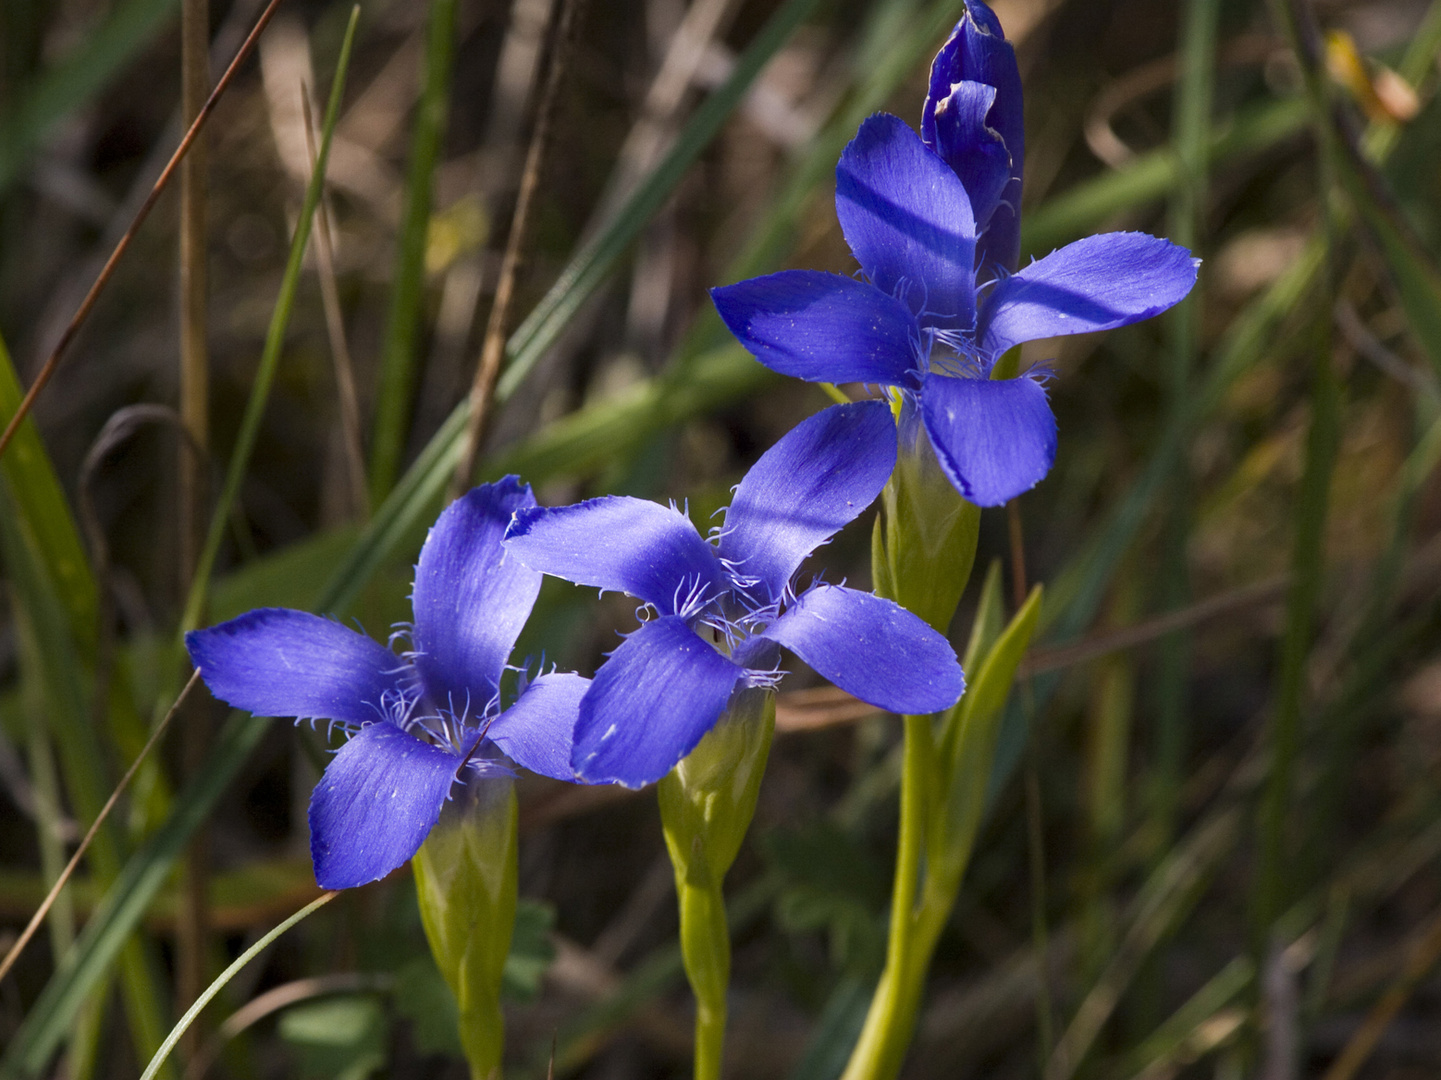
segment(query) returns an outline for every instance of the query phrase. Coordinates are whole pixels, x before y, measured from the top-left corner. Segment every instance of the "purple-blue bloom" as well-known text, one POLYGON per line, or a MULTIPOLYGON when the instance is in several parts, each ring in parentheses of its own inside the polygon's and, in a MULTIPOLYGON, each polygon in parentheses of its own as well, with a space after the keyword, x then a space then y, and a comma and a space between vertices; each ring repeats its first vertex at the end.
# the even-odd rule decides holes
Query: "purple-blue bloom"
POLYGON ((877 497, 895 464, 896 438, 888 405, 874 401, 831 407, 803 422, 768 450, 738 485, 714 544, 701 537, 684 512, 630 497, 605 497, 562 508, 518 511, 504 545, 526 565, 577 583, 631 594, 653 609, 654 617, 628 636, 600 668, 579 707, 572 761, 576 774, 588 781, 639 787, 659 779, 688 754, 721 716, 735 691, 777 683, 781 647, 792 650, 821 675, 861 699, 894 712, 922 714, 946 709, 961 696, 965 682, 954 652, 944 637, 894 602, 844 586, 816 583, 797 595, 792 581, 804 558, 862 512, 877 497))
POLYGON ((542 576, 505 554, 500 542, 514 512, 537 505, 528 485, 511 476, 476 488, 441 513, 421 551, 412 594, 414 620, 409 632, 412 649, 403 655, 334 621, 293 609, 257 609, 223 624, 185 636, 190 655, 215 697, 256 714, 327 720, 351 736, 329 764, 309 803, 311 849, 318 883, 328 889, 353 887, 381 878, 413 856, 435 824, 455 781, 512 773, 500 753, 533 772, 571 781, 571 739, 579 703, 590 682, 574 673, 520 674, 518 696, 503 708, 501 681, 512 649, 538 594, 542 576))
POLYGON ((737 338, 768 368, 809 381, 854 382, 896 387, 904 398, 903 426, 920 421, 949 480, 965 498, 981 506, 998 506, 1038 483, 1052 467, 1056 447, 1056 424, 1038 371, 1003 380, 990 377, 1004 352, 1026 341, 1120 327, 1154 316, 1184 298, 1196 279, 1196 261, 1178 245, 1140 233, 1101 234, 1075 242, 1017 271, 1018 211, 1023 144, 1020 81, 1014 54, 992 12, 979 0, 966 0, 966 13, 933 63, 920 135, 896 117, 879 113, 865 121, 837 164, 836 207, 842 230, 867 280, 814 271, 786 271, 711 290, 718 312, 737 338))

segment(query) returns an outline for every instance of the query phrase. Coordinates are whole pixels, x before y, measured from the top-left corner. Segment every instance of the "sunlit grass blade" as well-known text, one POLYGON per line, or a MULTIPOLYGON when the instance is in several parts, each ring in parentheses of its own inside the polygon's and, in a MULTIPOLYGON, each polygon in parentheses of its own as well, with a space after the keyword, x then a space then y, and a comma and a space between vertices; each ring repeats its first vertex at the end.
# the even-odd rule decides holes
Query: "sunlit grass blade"
POLYGON ((423 88, 414 121, 403 214, 392 280, 388 318, 382 348, 372 437, 370 479, 372 504, 379 504, 389 493, 397 475, 407 438, 414 389, 417 350, 425 283, 425 253, 431 216, 433 176, 439 159, 448 111, 456 22, 456 0, 431 0, 422 70, 423 88))
MULTIPOLYGON (((764 65, 787 40, 817 0, 788 0, 749 44, 724 84, 700 105, 656 170, 641 184, 606 228, 577 252, 547 295, 507 342, 508 364, 497 387, 496 401, 503 404, 513 394, 526 373, 556 341, 577 309, 607 278, 650 217, 663 205, 690 165, 720 130, 721 125, 743 98, 764 65)), ((345 609, 372 574, 395 552, 397 544, 433 517, 459 455, 468 402, 455 409, 378 509, 346 562, 336 572, 321 597, 321 610, 345 609)))
POLYGON ((1232 806, 1199 823, 1152 872, 1131 905, 1127 929, 1104 971, 1082 1000, 1045 1069, 1044 1080, 1068 1080, 1075 1075, 1142 963, 1195 904, 1223 858, 1230 853, 1239 837, 1243 814, 1232 806))
POLYGON ((1113 1073, 1118 1078, 1160 1077, 1179 1058, 1190 1060, 1211 1049, 1216 1042, 1234 1032, 1244 1016, 1242 1009, 1227 1009, 1250 986, 1254 976, 1254 966, 1247 957, 1237 957, 1228 963, 1127 1056, 1125 1065, 1113 1073))
POLYGON ((126 0, 111 6, 107 17, 69 54, 45 71, 21 97, 0 115, 0 195, 4 194, 39 146, 58 123, 93 99, 164 27, 179 9, 179 0, 126 0))
MULTIPOLYGON (((16 512, 35 537, 37 554, 44 560, 49 578, 54 581, 71 623, 84 640, 93 639, 98 611, 98 592, 76 523, 33 418, 24 420, 6 454, 0 457, 0 470, 16 512)), ((18 408, 23 392, 4 342, 0 339, 0 425, 8 421, 18 408)))
POLYGON ((324 175, 342 97, 360 11, 359 6, 353 7, 338 58, 324 118, 315 169, 307 186, 301 212, 298 217, 281 286, 264 345, 262 355, 223 486, 214 511, 181 620, 182 631, 194 628, 199 622, 214 565, 255 444, 271 388, 277 372, 301 275, 304 255, 323 188, 324 175))
MULTIPOLYGON (((20 424, 7 454, 0 458, 0 515, 0 554, 13 579, 18 611, 34 644, 35 681, 43 696, 46 717, 37 719, 36 740, 54 740, 70 805, 85 822, 96 821, 110 787, 99 765, 105 760, 100 734, 91 722, 93 706, 88 691, 98 623, 98 590, 66 497, 32 417, 20 424)), ((153 1046, 160 1036, 163 998, 155 971, 138 943, 130 944, 123 959, 123 984, 134 1037, 140 1046, 153 1046)), ((121 678, 114 681, 117 692, 108 703, 113 735, 128 748, 144 728, 121 678)), ((98 883, 109 884, 119 872, 123 853, 119 835, 113 823, 100 832, 91 858, 98 883)), ((0 423, 13 416, 23 394, 4 344, 0 340, 0 423)), ((49 748, 35 746, 45 757, 49 748)))
POLYGON ((333 899, 338 893, 331 891, 323 894, 269 931, 244 952, 216 978, 187 1011, 167 1037, 141 1076, 141 1080, 154 1080, 171 1052, 204 1008, 238 973, 283 934, 333 899))
MULTIPOLYGON (((561 420, 479 468, 483 477, 518 471, 534 483, 558 475, 581 476, 621 453, 639 446, 658 430, 755 392, 777 378, 733 344, 721 342, 697 354, 695 348, 710 337, 691 335, 678 351, 693 358, 674 374, 633 387, 619 399, 600 402, 561 420)), ((950 3, 933 3, 918 17, 910 7, 887 8, 875 15, 856 67, 863 78, 844 114, 821 134, 794 171, 782 195, 758 228, 750 248, 731 268, 736 276, 764 269, 792 235, 800 206, 812 195, 816 181, 833 169, 835 157, 860 120, 880 105, 935 37, 957 16, 950 3), (898 27, 907 33, 897 42, 898 27)), ((399 551, 417 547, 440 504, 448 474, 455 467, 466 417, 461 405, 449 417, 413 463, 314 602, 316 611, 345 611, 357 598, 367 581, 399 551)), ((761 35, 746 50, 752 62, 735 68, 723 90, 732 109, 778 42, 761 35)), ((550 347, 564 324, 549 317, 524 344, 537 357, 550 347)), ((633 220, 634 200, 655 196, 644 184, 609 227, 633 238, 643 221, 633 220)), ((694 156, 692 130, 700 121, 713 128, 715 119, 696 115, 670 153, 694 156)), ((626 245, 604 241, 602 233, 589 250, 610 252, 613 267, 626 245)), ((605 267, 592 261, 585 276, 573 264, 570 279, 602 280, 605 267)), ((507 344, 513 370, 522 342, 519 330, 507 344)), ((556 289, 551 289, 552 313, 562 303, 556 289)), ((672 186, 679 178, 667 173, 672 186)))
POLYGON ((712 140, 768 62, 816 6, 817 0, 787 0, 749 44, 723 85, 700 104, 663 160, 637 189, 611 224, 577 252, 554 285, 512 336, 506 349, 510 360, 498 383, 497 400, 508 399, 580 307, 597 289, 644 226, 663 205, 692 163, 712 140))
MULTIPOLYGON (((64 612, 64 622, 74 649, 84 666, 81 670, 88 671, 95 658, 99 613, 98 587, 74 517, 57 474, 31 417, 22 422, 7 453, 0 456, 0 475, 13 505, 16 523, 28 541, 29 556, 35 560, 51 590, 64 612)), ((123 669, 116 673, 107 703, 111 733, 126 753, 133 754, 145 739, 145 725, 137 715, 123 669)), ((19 382, 3 343, 0 339, 0 425, 13 418, 22 396, 19 382)))
MULTIPOLYGON (((194 829, 205 819, 269 727, 270 720, 236 715, 223 728, 204 764, 176 799, 171 815, 132 856, 87 923, 66 965, 53 975, 6 1046, 0 1062, 0 1075, 8 1079, 41 1077, 86 998, 102 982, 125 943, 172 872, 194 829)), ((150 1045, 160 1045, 159 1033, 150 1045)))
MULTIPOLYGON (((111 787, 102 767, 106 756, 91 717, 91 704, 85 662, 72 634, 66 610, 39 550, 38 541, 10 501, 7 488, 0 488, 0 562, 5 566, 25 633, 34 640, 35 679, 42 688, 46 714, 35 721, 48 724, 58 755, 66 793, 77 817, 87 823, 97 819, 111 787)), ((123 961, 122 980, 132 1033, 137 1045, 147 1050, 161 1039, 164 998, 156 971, 138 941, 129 944, 123 961)), ((90 865, 102 887, 117 880, 125 853, 114 823, 106 823, 98 832, 91 851, 90 865)))
MULTIPOLYGON (((872 6, 852 63, 855 82, 841 107, 809 144, 804 155, 790 168, 784 184, 740 252, 727 266, 720 283, 727 283, 775 270, 793 245, 807 205, 817 198, 824 198, 841 151, 865 118, 885 105, 900 83, 920 64, 927 50, 942 40, 959 16, 956 4, 943 0, 923 6, 915 0, 901 0, 872 6)), ((677 349, 676 378, 688 373, 689 363, 731 337, 713 310, 706 306, 677 349)))

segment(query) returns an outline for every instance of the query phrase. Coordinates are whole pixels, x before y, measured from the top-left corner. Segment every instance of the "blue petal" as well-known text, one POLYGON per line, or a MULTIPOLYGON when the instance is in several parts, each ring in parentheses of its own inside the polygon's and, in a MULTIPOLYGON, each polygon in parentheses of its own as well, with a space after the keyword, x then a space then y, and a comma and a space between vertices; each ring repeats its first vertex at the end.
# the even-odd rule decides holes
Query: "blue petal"
POLYGON ((384 722, 369 724, 359 730, 333 758, 312 795, 309 811, 312 856, 318 883, 325 889, 351 888, 383 877, 413 856, 438 819, 460 763, 457 757, 384 722))
POLYGON ((419 557, 413 590, 415 662, 432 702, 463 711, 468 703, 477 714, 496 693, 503 668, 531 610, 540 586, 541 575, 505 553, 501 543, 514 511, 536 505, 529 486, 512 477, 477 487, 446 508, 432 528, 419 557))
POLYGON ((927 379, 922 396, 922 418, 942 469, 963 497, 981 507, 998 506, 1034 486, 1049 472, 1056 452, 1056 422, 1041 384, 1030 375, 1001 381, 933 375, 927 379))
POLYGON ((966 687, 962 670, 948 641, 918 617, 889 600, 841 586, 819 585, 806 592, 783 616, 764 631, 762 635, 790 649, 821 675, 863 701, 897 713, 922 714, 943 710, 958 700, 966 687))
POLYGON ((556 509, 541 508, 519 511, 506 537, 505 548, 528 567, 583 585, 628 593, 654 605, 661 614, 672 614, 701 588, 711 597, 729 589, 728 581, 711 545, 702 539, 689 519, 677 509, 630 497, 610 496, 556 509))
POLYGON ((602 664, 581 704, 572 762, 576 773, 590 783, 613 782, 635 789, 660 779, 700 741, 722 713, 743 671, 704 641, 679 617, 667 616, 642 625, 602 664))
MULTIPOLYGON (((1019 211, 1025 153, 1022 85, 1013 47, 1005 39, 998 19, 981 0, 966 0, 966 11, 952 35, 938 53, 932 65, 928 95, 923 109, 921 133, 926 144, 936 148, 936 108, 949 97, 955 84, 967 81, 993 86, 998 92, 986 118, 986 124, 999 134, 1011 158, 1009 182, 988 222, 977 213, 979 237, 976 264, 984 281, 995 276, 996 267, 1007 272, 1015 270, 1019 253, 1019 211)), ((964 162, 943 152, 942 156, 959 172, 963 172, 964 162)))
POLYGON ((356 726, 383 718, 400 701, 404 661, 386 647, 331 620, 293 609, 256 609, 218 626, 186 634, 186 647, 212 693, 227 704, 264 716, 323 718, 356 726))
POLYGON ((953 167, 965 186, 979 232, 983 234, 1012 176, 1010 155, 998 133, 987 125, 986 119, 996 95, 995 88, 979 82, 963 81, 956 85, 950 94, 935 106, 935 150, 953 167))
POLYGON ((1187 250, 1162 239, 1135 232, 1098 234, 1065 246, 997 284, 983 308, 976 338, 992 359, 1016 344, 1037 339, 1116 328, 1152 317, 1184 299, 1196 281, 1197 263, 1187 250))
POLYGON ((919 331, 913 313, 897 299, 867 283, 846 276, 795 269, 710 290, 716 309, 732 332, 761 363, 778 372, 809 381, 841 383, 852 382, 888 385, 914 385, 919 331))
POLYGON ((754 598, 763 603, 778 599, 791 576, 810 553, 866 509, 883 488, 895 464, 897 449, 895 427, 888 404, 880 400, 831 407, 805 420, 770 448, 740 482, 727 513, 720 541, 720 554, 738 577, 760 579, 754 598))
POLYGON ((572 745, 580 701, 590 686, 590 681, 573 673, 553 673, 534 679, 514 704, 491 723, 486 733, 488 738, 514 761, 530 771, 557 779, 570 781, 575 778, 571 763, 572 745))
POLYGON ((933 153, 902 120, 884 113, 868 118, 843 153, 837 167, 836 210, 847 241, 869 279, 877 288, 904 301, 929 326, 967 330, 974 325, 974 277, 975 225, 966 191, 953 169, 933 153))

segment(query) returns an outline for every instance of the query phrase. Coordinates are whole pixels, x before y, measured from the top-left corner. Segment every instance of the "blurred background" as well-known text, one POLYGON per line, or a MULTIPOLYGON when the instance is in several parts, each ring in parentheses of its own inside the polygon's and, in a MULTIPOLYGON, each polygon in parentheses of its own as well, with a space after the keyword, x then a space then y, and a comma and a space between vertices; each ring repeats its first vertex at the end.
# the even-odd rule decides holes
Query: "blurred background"
MULTIPOLYGON (((1023 261, 1096 231, 1137 229, 1171 237, 1205 260, 1195 297, 1167 316, 1116 332, 1027 345, 1024 363, 1049 363, 1061 439, 1055 471, 1030 494, 984 518, 976 577, 952 634, 963 647, 981 578, 993 560, 1011 590, 1046 583, 1044 626, 1007 713, 981 843, 939 953, 906 1077, 1433 1077, 1441 1073, 1441 492, 1434 475, 1441 453, 1441 119, 1435 99, 1441 4, 1406 0, 996 0, 1026 83, 1023 261)), ((962 10, 957 0, 364 0, 305 259, 286 270, 350 7, 325 0, 285 0, 205 127, 204 215, 184 214, 174 184, 158 201, 3 461, 0 615, 0 945, 12 943, 97 809, 184 682, 175 644, 208 515, 239 460, 202 625, 268 604, 333 613, 381 638, 409 615, 410 568, 448 483, 535 131, 545 127, 505 331, 510 349, 474 478, 520 472, 547 505, 619 492, 685 504, 702 528, 765 447, 828 400, 819 388, 773 377, 729 341, 705 289, 785 267, 856 270, 834 219, 832 168, 862 118, 884 108, 918 126, 928 64, 962 10), (207 433, 180 402, 208 370, 207 433), (178 273, 185 235, 209 277, 178 273)), ((195 707, 136 777, 107 833, 0 990, 0 1073, 104 1078, 136 1075, 194 990, 315 894, 304 809, 325 758, 325 734, 278 721, 241 728, 210 704, 195 707), (205 856, 181 873, 185 808, 204 820, 205 856), (150 889, 123 927, 114 897, 142 895, 125 869, 145 868, 150 889), (92 924, 119 936, 98 967, 92 924), (63 975, 74 1006, 54 1007, 63 975)), ((797 661, 780 697, 779 732, 751 837, 728 881, 734 936, 730 1076, 822 1080, 839 1075, 880 967, 897 810, 899 723, 826 687, 797 661)), ((180 0, 0 0, 0 335, 22 387, 34 380, 183 134, 180 0)), ((521 912, 507 977, 510 1075, 644 1078, 687 1074, 691 1006, 675 948, 674 890, 652 795, 521 780, 521 912)), ((426 951, 408 871, 343 896, 246 967, 210 1008, 172 1076, 465 1077, 447 991, 426 951)), ((520 652, 588 675, 635 621, 634 602, 548 581, 520 652)), ((188 4, 203 15, 213 83, 261 13, 260 0, 188 4)), ((868 584, 869 516, 812 560, 833 581, 868 584)))

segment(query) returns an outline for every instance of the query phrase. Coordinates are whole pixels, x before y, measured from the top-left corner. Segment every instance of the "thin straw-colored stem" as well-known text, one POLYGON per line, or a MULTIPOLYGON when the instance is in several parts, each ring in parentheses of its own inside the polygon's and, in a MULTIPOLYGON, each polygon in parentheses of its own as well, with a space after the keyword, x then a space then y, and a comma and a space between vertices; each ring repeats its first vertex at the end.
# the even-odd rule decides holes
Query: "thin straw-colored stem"
POLYGON ((1436 916, 1413 947, 1402 971, 1370 1011, 1324 1076, 1323 1080, 1351 1080, 1358 1073, 1417 986, 1441 959, 1441 916, 1436 916))
POLYGON ((142 763, 159 740, 197 682, 200 674, 198 670, 192 675, 170 710, 155 729, 94 820, 72 857, 27 925, 0 963, 0 981, 8 973, 33 936, 78 865, 101 826, 142 763))
POLYGON ((527 155, 478 366, 470 394, 468 421, 449 495, 456 499, 469 485, 475 469, 475 463, 491 419, 493 402, 505 349, 508 325, 534 197, 539 187, 545 155, 575 36, 581 0, 559 0, 549 70, 527 155))
POLYGON ((254 382, 221 492, 213 509, 205 543, 181 620, 181 633, 198 625, 208 592, 208 586, 231 513, 236 504, 244 474, 259 436, 260 424, 279 365, 285 335, 294 305, 305 251, 311 232, 352 51, 359 17, 359 4, 353 7, 332 80, 317 158, 292 241, 290 252, 254 382))
POLYGON ((19 427, 32 408, 35 400, 53 375, 66 351, 91 311, 129 245, 196 140, 219 100, 233 81, 240 67, 253 50, 261 34, 273 17, 282 0, 270 0, 254 26, 185 135, 127 230, 118 243, 43 366, 39 374, 0 436, 0 456, 5 452, 19 427))
MULTIPOLYGON (((331 209, 323 186, 315 221, 317 267, 328 337, 331 344, 348 477, 351 487, 352 509, 364 519, 369 515, 369 500, 358 399, 352 358, 348 347, 334 266, 334 246, 330 229, 331 209)), ((310 171, 314 174, 317 164, 317 146, 309 88, 301 86, 301 99, 305 138, 310 171)))

